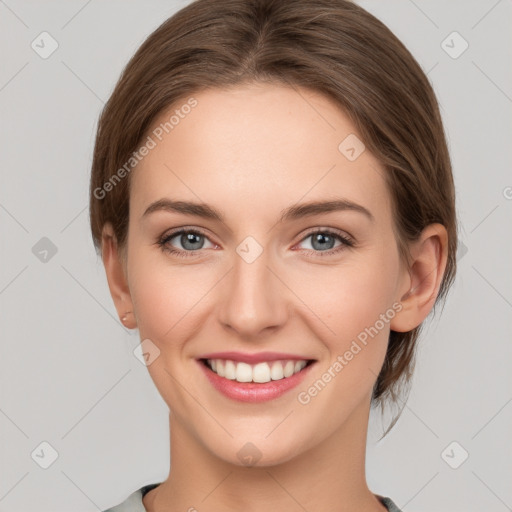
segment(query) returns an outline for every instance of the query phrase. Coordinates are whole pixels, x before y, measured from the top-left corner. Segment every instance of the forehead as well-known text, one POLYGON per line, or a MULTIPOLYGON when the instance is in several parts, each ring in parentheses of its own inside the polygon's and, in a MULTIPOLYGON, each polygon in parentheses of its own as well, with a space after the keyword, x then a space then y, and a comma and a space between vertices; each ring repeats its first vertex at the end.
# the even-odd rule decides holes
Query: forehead
POLYGON ((355 127, 344 113, 330 99, 316 92, 301 88, 264 84, 251 84, 225 89, 208 89, 192 95, 196 102, 194 108, 186 108, 188 97, 157 116, 148 132, 154 143, 153 147, 132 172, 131 208, 139 217, 150 202, 166 197, 209 203, 230 216, 229 208, 238 216, 242 213, 268 215, 271 220, 285 207, 303 200, 312 201, 343 197, 362 204, 370 209, 389 213, 389 200, 384 180, 384 172, 376 159, 366 150, 357 156, 363 147, 355 127))

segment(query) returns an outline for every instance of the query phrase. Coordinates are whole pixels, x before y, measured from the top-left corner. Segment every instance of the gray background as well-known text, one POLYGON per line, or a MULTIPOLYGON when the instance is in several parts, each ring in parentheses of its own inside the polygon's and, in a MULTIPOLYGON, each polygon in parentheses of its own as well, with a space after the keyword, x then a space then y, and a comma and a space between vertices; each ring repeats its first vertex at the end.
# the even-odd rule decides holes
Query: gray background
MULTIPOLYGON (((110 296, 102 264, 94 251, 88 224, 88 180, 97 118, 122 69, 144 38, 187 1, 0 1, 0 123, 2 147, 0 154, 0 310, 1 314, 0 403, 0 511, 97 511, 118 503, 144 484, 160 481, 167 476, 169 450, 167 409, 144 367, 132 353, 139 341, 137 331, 128 331, 120 324, 110 296), (46 30, 60 46, 45 60, 30 45, 46 30), (46 440, 59 456, 47 470, 39 466, 52 450, 39 446, 46 440)), ((454 167, 460 228, 459 274, 443 313, 430 324, 422 339, 411 395, 397 425, 383 441, 376 442, 387 422, 372 412, 367 457, 368 485, 373 492, 389 496, 406 512, 512 511, 512 371, 512 286, 511 257, 512 177, 511 173, 512 93, 511 0, 394 0, 368 0, 359 3, 386 23, 412 52, 431 79, 443 111, 454 167), (464 41, 447 36, 456 30, 470 46, 456 59, 444 51, 459 52, 464 41), (456 469, 450 467, 461 463, 464 449, 470 456, 456 469)))

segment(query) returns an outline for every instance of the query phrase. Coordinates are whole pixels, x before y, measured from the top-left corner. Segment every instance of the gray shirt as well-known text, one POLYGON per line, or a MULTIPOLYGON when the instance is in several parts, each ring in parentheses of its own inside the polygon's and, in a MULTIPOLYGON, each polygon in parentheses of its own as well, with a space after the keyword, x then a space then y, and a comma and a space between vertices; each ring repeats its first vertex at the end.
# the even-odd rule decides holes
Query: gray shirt
MULTIPOLYGON (((131 494, 130 494, 126 500, 116 506, 115 506, 104 511, 105 512, 147 512, 142 502, 142 499, 146 493, 159 485, 159 483, 146 485, 131 494)), ((389 512, 402 512, 390 498, 376 495, 389 512)))

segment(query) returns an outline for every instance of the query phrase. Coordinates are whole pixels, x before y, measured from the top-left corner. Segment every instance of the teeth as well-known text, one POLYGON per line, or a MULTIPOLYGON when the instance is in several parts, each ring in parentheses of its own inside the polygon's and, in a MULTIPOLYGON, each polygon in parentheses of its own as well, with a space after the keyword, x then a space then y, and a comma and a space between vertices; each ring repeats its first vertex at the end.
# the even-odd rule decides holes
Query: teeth
POLYGON ((225 375, 224 366, 224 362, 221 360, 215 360, 216 366, 216 372, 219 376, 224 377, 225 375))
MULTIPOLYGON (((241 362, 236 364, 236 376, 234 380, 236 380, 239 382, 251 382, 253 377, 252 373, 252 369, 251 365, 241 362)), ((226 364, 231 363, 235 366, 235 363, 231 361, 226 361, 226 364)))
POLYGON ((273 364, 271 369, 270 372, 270 376, 272 380, 279 380, 284 378, 284 373, 282 364, 273 364))
POLYGON ((288 377, 292 375, 293 375, 294 371, 295 365, 294 361, 287 361, 283 371, 284 373, 284 377, 288 377))
POLYGON ((230 380, 235 380, 239 382, 247 382, 266 383, 272 380, 279 380, 289 377, 303 369, 308 364, 306 360, 297 361, 293 360, 288 360, 267 362, 263 362, 253 365, 242 362, 236 362, 231 360, 213 359, 215 360, 208 359, 207 364, 217 374, 230 380))
POLYGON ((233 361, 227 360, 226 362, 225 360, 224 371, 224 377, 230 380, 235 380, 237 371, 236 372, 236 367, 233 361))
POLYGON ((255 382, 263 383, 271 381, 271 372, 269 364, 265 362, 263 362, 255 365, 252 369, 252 380, 255 382))

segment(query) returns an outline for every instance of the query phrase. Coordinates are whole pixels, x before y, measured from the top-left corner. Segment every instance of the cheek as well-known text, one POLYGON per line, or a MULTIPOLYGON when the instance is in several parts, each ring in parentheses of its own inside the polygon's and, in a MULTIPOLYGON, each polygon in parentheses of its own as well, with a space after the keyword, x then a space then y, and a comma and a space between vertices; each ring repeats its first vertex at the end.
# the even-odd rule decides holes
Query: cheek
POLYGON ((302 282, 303 290, 297 294, 308 299, 307 303, 313 311, 310 325, 317 326, 316 334, 325 347, 326 357, 322 358, 322 364, 314 378, 308 379, 300 389, 297 399, 304 408, 304 421, 310 421, 312 429, 319 414, 324 418, 323 433, 334 430, 362 403, 370 397, 374 385, 385 359, 391 320, 396 312, 393 308, 394 273, 392 260, 387 268, 380 260, 374 264, 367 260, 333 269, 328 273, 323 270, 309 275, 307 281, 302 282))
POLYGON ((199 272, 190 271, 192 267, 171 267, 168 263, 156 262, 152 265, 143 264, 142 258, 137 262, 136 257, 132 261, 134 272, 132 276, 133 284, 130 288, 134 307, 137 313, 137 322, 141 340, 149 339, 159 350, 158 356, 147 368, 154 383, 165 402, 172 405, 174 411, 178 413, 191 407, 187 400, 187 395, 183 393, 178 383, 174 381, 187 365, 191 364, 188 358, 188 340, 193 339, 204 326, 204 318, 200 318, 208 301, 208 292, 213 286, 212 277, 207 275, 207 271, 199 272))
POLYGON ((374 324, 392 305, 395 286, 396 273, 391 265, 384 265, 382 259, 374 263, 366 258, 346 265, 342 264, 337 267, 318 267, 310 269, 307 274, 307 279, 302 272, 301 279, 296 278, 294 288, 298 296, 302 298, 321 326, 323 321, 323 330, 338 340, 346 340, 355 336, 366 327, 374 324))
POLYGON ((132 257, 132 271, 130 275, 130 290, 133 302, 137 315, 138 327, 142 339, 148 338, 152 340, 162 349, 168 349, 175 346, 173 340, 179 341, 188 338, 197 326, 197 317, 208 302, 208 291, 214 287, 215 281, 210 268, 202 267, 172 265, 164 256, 150 257, 142 255, 132 257))
MULTIPOLYGON (((349 403, 351 399, 356 403, 370 393, 385 358, 391 321, 395 314, 393 307, 394 293, 398 271, 398 263, 393 252, 369 251, 363 256, 351 259, 335 267, 312 267, 305 278, 295 280, 297 295, 302 298, 311 311, 308 315, 310 319, 310 326, 315 326, 316 337, 323 342, 326 353, 325 362, 320 371, 333 373, 338 378, 325 377, 335 382, 330 389, 349 403)), ((326 392, 324 399, 330 394, 326 392)))

